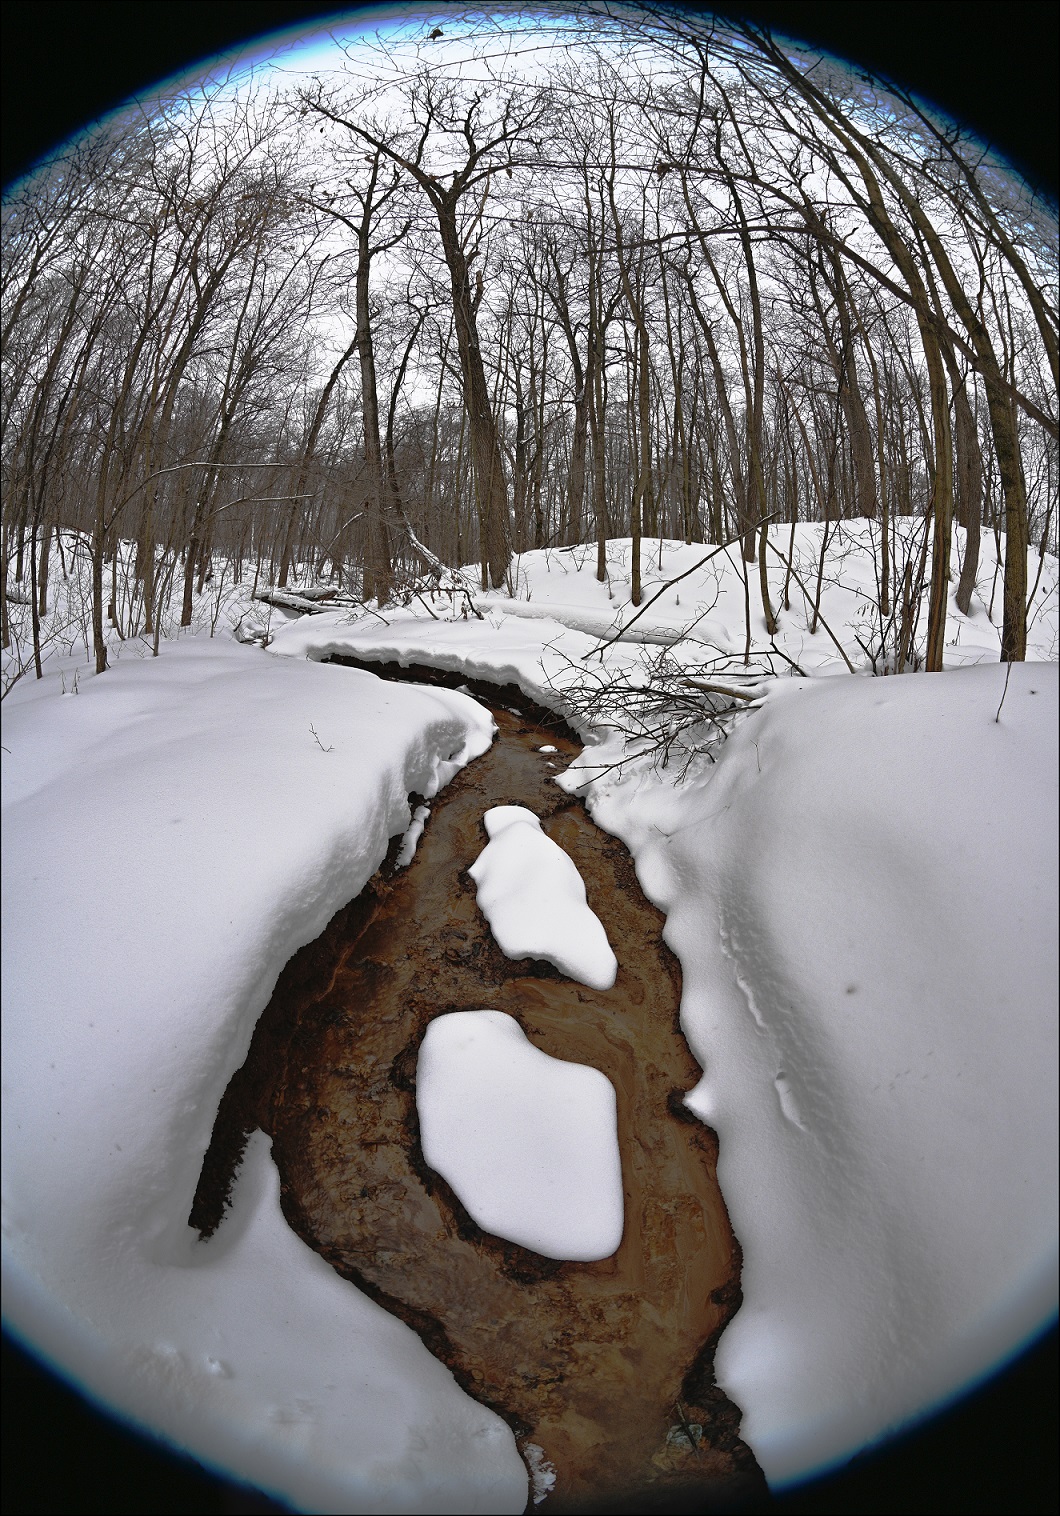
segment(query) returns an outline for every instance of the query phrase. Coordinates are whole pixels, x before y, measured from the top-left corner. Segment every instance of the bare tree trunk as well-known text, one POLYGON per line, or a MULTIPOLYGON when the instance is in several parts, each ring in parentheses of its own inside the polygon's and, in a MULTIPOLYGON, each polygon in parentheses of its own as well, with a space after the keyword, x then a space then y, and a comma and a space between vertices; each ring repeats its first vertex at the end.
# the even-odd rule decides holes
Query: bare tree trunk
POLYGON ((982 458, 979 443, 978 432, 967 394, 967 377, 958 374, 953 353, 946 349, 947 364, 950 370, 954 405, 954 422, 956 453, 957 521, 965 530, 965 549, 956 595, 956 604, 963 614, 970 615, 971 597, 976 585, 980 554, 983 490, 982 458))
POLYGON ((100 468, 96 492, 96 507, 94 527, 91 544, 91 617, 95 672, 100 675, 108 666, 104 629, 103 594, 103 571, 107 542, 106 515, 106 492, 108 471, 106 456, 100 468))
POLYGON ((456 219, 456 201, 450 196, 437 205, 440 234, 451 281, 457 338, 474 471, 483 557, 492 588, 504 586, 510 557, 509 500, 506 472, 495 418, 490 400, 480 345, 476 314, 482 291, 481 277, 473 294, 466 258, 462 249, 456 219))
POLYGON ((953 452, 947 386, 941 350, 932 330, 926 328, 923 332, 925 355, 929 371, 935 464, 934 469, 932 563, 926 658, 925 667, 928 672, 942 672, 950 579, 949 570, 952 535, 953 505, 953 452))

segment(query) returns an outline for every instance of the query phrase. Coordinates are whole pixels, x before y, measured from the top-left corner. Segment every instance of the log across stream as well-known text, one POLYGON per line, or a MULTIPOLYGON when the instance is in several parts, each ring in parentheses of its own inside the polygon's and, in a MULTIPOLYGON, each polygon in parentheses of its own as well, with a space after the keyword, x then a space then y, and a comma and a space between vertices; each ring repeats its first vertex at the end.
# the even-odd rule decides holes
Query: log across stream
MULTIPOLYGON (((661 939, 664 918, 642 895, 626 848, 592 824, 583 805, 552 782, 580 748, 570 731, 514 689, 476 685, 472 691, 490 705, 500 731, 490 751, 467 766, 436 799, 412 864, 395 871, 396 845, 375 879, 285 969, 220 1107, 190 1220, 206 1235, 218 1226, 247 1134, 259 1126, 272 1137, 286 1217, 295 1231, 342 1275, 413 1327, 468 1393, 508 1420, 531 1467, 542 1449, 557 1477, 537 1511, 736 1510, 764 1500, 766 1484, 739 1433, 739 1412, 715 1385, 712 1364, 716 1340, 739 1303, 740 1254, 716 1180, 717 1138, 682 1103, 701 1073, 679 1030, 680 967, 661 939), (557 1262, 482 1232, 441 1177, 426 1168, 419 1143, 415 1089, 417 1053, 429 1021, 446 1011, 503 1010, 546 1054, 600 1068, 616 1087, 626 1225, 618 1253, 598 1263, 557 1262), (575 861, 620 962, 617 984, 608 992, 590 991, 540 962, 504 958, 481 915, 467 870, 485 844, 482 813, 507 802, 529 807, 575 861)), ((372 664, 379 675, 468 686, 461 676, 372 664)))

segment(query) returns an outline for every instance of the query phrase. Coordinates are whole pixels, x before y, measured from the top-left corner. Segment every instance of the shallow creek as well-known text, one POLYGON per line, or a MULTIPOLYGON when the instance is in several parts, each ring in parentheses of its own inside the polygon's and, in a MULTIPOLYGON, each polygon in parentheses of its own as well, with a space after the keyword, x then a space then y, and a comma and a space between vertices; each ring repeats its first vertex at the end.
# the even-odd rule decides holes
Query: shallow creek
MULTIPOLYGON (((464 769, 437 798, 410 867, 394 870, 397 842, 376 877, 285 970, 221 1104, 191 1218, 205 1234, 217 1227, 246 1136, 258 1126, 271 1135, 289 1225, 340 1273, 413 1327, 469 1394, 506 1418, 520 1442, 540 1447, 557 1472, 553 1488, 536 1511, 738 1510, 765 1498, 764 1480, 739 1434, 739 1412, 713 1383, 715 1341, 739 1303, 740 1255, 716 1181, 717 1138, 681 1102, 701 1074, 679 1029, 680 970, 661 938, 664 919, 640 892, 629 854, 552 781, 580 749, 570 732, 514 689, 471 684, 491 707, 500 730, 491 750, 464 769), (626 1224, 619 1252, 600 1263, 557 1262, 481 1232, 447 1184, 424 1165, 414 1092, 418 1049, 430 1019, 449 1011, 482 1008, 507 1012, 543 1052, 602 1069, 616 1087, 626 1224), (485 844, 483 811, 508 802, 532 808, 549 836, 573 857, 620 962, 612 990, 593 992, 538 961, 506 959, 494 942, 466 872, 485 844)), ((382 675, 469 687, 461 676, 372 664, 382 675)))

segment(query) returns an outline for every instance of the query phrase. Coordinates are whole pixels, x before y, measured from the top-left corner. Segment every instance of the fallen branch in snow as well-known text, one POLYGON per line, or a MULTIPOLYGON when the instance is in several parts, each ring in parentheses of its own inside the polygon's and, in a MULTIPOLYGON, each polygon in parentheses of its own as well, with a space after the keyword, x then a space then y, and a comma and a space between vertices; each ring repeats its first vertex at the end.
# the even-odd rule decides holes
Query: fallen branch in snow
POLYGON ((594 778, 643 758, 667 768, 675 757, 680 759, 680 778, 696 756, 715 762, 715 751, 728 736, 736 718, 758 707, 762 698, 761 679, 777 677, 770 663, 752 672, 749 688, 735 688, 724 657, 711 661, 726 678, 723 683, 709 677, 713 670, 709 664, 689 667, 676 661, 670 649, 661 649, 657 655, 643 658, 627 670, 610 668, 588 670, 583 663, 559 654, 574 677, 572 683, 557 681, 552 687, 578 728, 615 732, 624 738, 625 751, 619 760, 598 767, 582 761, 582 767, 597 769, 594 778))
POLYGON ((484 619, 475 604, 476 588, 460 570, 450 568, 421 541, 401 512, 401 526, 412 549, 428 567, 430 577, 438 590, 463 596, 465 600, 465 617, 469 608, 478 619, 484 619))
POLYGON ((339 601, 337 591, 327 589, 310 591, 290 591, 283 589, 265 588, 255 592, 253 599, 273 606, 300 611, 309 614, 320 614, 323 610, 335 608, 335 604, 352 604, 357 602, 343 600, 339 601))
POLYGON ((317 602, 332 601, 339 598, 339 592, 331 586, 309 586, 298 588, 292 592, 307 600, 317 602))
POLYGON ((717 684, 701 681, 691 678, 682 679, 682 685, 708 693, 716 694, 736 700, 751 702, 755 699, 755 695, 733 689, 717 684))

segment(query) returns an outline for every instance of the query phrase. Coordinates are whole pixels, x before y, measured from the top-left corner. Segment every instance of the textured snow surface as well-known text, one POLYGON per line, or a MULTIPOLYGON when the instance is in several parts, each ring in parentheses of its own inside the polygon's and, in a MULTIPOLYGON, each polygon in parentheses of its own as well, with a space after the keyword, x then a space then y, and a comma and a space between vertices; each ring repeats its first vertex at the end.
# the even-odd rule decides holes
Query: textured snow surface
MULTIPOLYGON (((117 667, 63 698, 57 673, 13 688, 4 710, 4 1306, 14 1327, 95 1393, 161 1433, 309 1511, 521 1511, 528 1481, 508 1427, 470 1401, 409 1331, 328 1270, 285 1226, 267 1142, 252 1139, 228 1217, 210 1244, 196 1243, 185 1222, 219 1100, 283 965, 373 873, 393 836, 412 833, 406 796, 430 795, 491 738, 489 717, 461 694, 380 684, 368 674, 306 662, 336 650, 512 682, 548 705, 582 669, 636 675, 659 648, 620 641, 598 659, 592 628, 629 621, 629 543, 610 543, 608 583, 594 580, 594 552, 525 554, 513 567, 516 598, 548 613, 527 620, 492 595, 483 621, 386 612, 390 626, 329 614, 275 627, 277 659, 221 639, 165 642, 156 661, 123 642, 117 667)), ((796 593, 777 642, 805 670, 839 677, 778 680, 718 755, 679 786, 644 765, 606 772, 623 755, 620 736, 599 734, 564 784, 585 784, 595 819, 631 846, 645 891, 667 912, 667 940, 683 964, 683 1026, 705 1074, 690 1103, 720 1132, 720 1181, 744 1253, 743 1306, 719 1343, 718 1379, 744 1411, 744 1433, 774 1483, 855 1451, 996 1364, 1056 1309, 1056 665, 1014 665, 1002 711, 991 537, 969 618, 949 607, 945 675, 852 679, 823 631, 811 637, 796 593)), ((717 560, 666 590, 644 621, 699 628, 678 647, 688 669, 744 639, 742 577, 717 560)), ((866 524, 843 523, 821 608, 857 666, 875 584, 866 524)), ((1048 557, 1031 611, 1030 656, 1057 656, 1057 560, 1048 557)), ((645 596, 703 557, 704 545, 644 544, 645 596)), ((810 571, 821 528, 797 527, 796 558, 810 571)), ((754 646, 769 645, 758 613, 751 615, 754 646)))
POLYGON ((425 1160, 446 1179, 476 1222, 486 1231, 552 1258, 587 1261, 609 1257, 620 1245, 623 1227, 623 1197, 615 1089, 604 1073, 588 1066, 557 1059, 534 1047, 513 1018, 493 1009, 449 1013, 431 1021, 420 1049, 417 1071, 417 1105, 425 1160))
POLYGON ((585 887, 577 867, 566 853, 542 831, 538 817, 526 807, 510 805, 490 808, 482 818, 490 841, 468 871, 477 886, 477 902, 503 952, 511 959, 534 958, 548 961, 569 977, 601 991, 614 986, 618 965, 601 921, 587 905, 585 887))
POLYGON ((743 1431, 771 1482, 782 1482, 846 1454, 959 1389, 1022 1344, 1056 1309, 1057 1147, 1057 666, 1014 664, 999 723, 994 720, 1007 678, 1001 664, 899 679, 781 680, 760 710, 741 721, 713 770, 677 789, 636 780, 595 784, 594 819, 628 841, 645 890, 667 914, 665 937, 683 965, 682 1022, 705 1076, 688 1102, 720 1135, 719 1179, 743 1254, 744 1303, 718 1344, 717 1380, 744 1411, 743 1431))
POLYGON ((278 1205, 278 1178, 263 1137, 247 1153, 233 1211, 206 1245, 186 1222, 219 1101, 285 961, 363 886, 409 821, 408 793, 431 795, 491 739, 492 721, 479 705, 458 693, 392 687, 357 671, 281 660, 220 640, 183 640, 155 660, 129 659, 64 699, 55 680, 20 685, 4 703, 4 1303, 9 1322, 99 1397, 203 1457, 309 1511, 522 1511, 528 1480, 508 1426, 469 1399, 411 1331, 339 1278, 289 1230, 278 1205))
MULTIPOLYGON (((969 618, 950 607, 946 673, 877 679, 849 676, 823 632, 811 638, 795 614, 784 613, 782 645, 823 678, 775 680, 761 710, 742 719, 714 766, 704 765, 679 786, 644 766, 606 772, 624 753, 620 734, 585 733, 590 745, 560 784, 584 790, 594 819, 630 846, 643 888, 667 914, 666 940, 683 965, 682 1025, 705 1074, 689 1104, 720 1133, 719 1179, 744 1255, 742 1307, 718 1346, 718 1380, 744 1412, 743 1432, 774 1484, 808 1474, 923 1414, 1016 1351, 1056 1311, 1057 664, 1014 665, 998 723, 1007 669, 998 663, 986 576, 969 618)), ((616 643, 596 665, 590 636, 558 621, 569 606, 614 607, 614 621, 625 619, 625 544, 611 544, 611 585, 594 581, 591 555, 524 554, 517 582, 549 618, 504 615, 440 625, 410 618, 385 627, 292 626, 278 636, 279 650, 304 656, 339 643, 360 657, 435 664, 514 683, 547 705, 582 665, 630 674, 645 650, 616 643)), ((650 615, 724 615, 725 637, 740 641, 742 609, 726 578, 717 590, 697 575, 665 592, 650 615)), ((856 662, 860 654, 850 632, 868 593, 871 565, 849 553, 843 583, 826 588, 822 608, 856 662)), ((1056 658, 1056 560, 1045 560, 1030 656, 1056 658)), ((665 545, 664 573, 680 572, 704 550, 665 545)), ((820 528, 796 529, 807 555, 820 528)))
POLYGON ((414 809, 409 826, 403 835, 395 860, 395 867, 406 868, 413 861, 418 844, 430 815, 430 809, 425 805, 419 805, 414 809))

